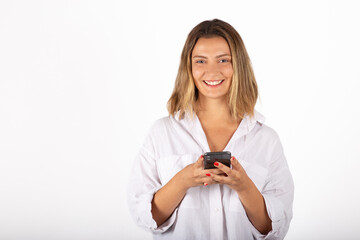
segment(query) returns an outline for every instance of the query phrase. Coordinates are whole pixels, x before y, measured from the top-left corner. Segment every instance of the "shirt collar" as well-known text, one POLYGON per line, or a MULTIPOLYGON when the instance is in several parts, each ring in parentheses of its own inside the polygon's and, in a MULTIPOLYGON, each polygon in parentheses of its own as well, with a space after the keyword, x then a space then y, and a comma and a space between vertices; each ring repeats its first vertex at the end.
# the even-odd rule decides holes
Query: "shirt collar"
POLYGON ((260 113, 258 111, 254 110, 254 115, 252 118, 250 115, 246 114, 245 115, 239 126, 240 127, 245 130, 246 133, 250 132, 256 124, 258 122, 262 125, 265 121, 265 117, 260 113))
MULTIPOLYGON (((206 153, 210 151, 206 136, 201 125, 200 121, 195 113, 191 116, 190 112, 186 112, 184 118, 180 120, 179 118, 180 116, 179 112, 175 114, 175 118, 177 122, 187 129, 189 133, 203 149, 206 153)), ((262 114, 255 110, 254 111, 254 115, 255 116, 251 117, 247 114, 244 115, 244 117, 229 142, 228 145, 232 142, 245 135, 251 131, 259 121, 260 126, 265 122, 265 118, 262 114)))

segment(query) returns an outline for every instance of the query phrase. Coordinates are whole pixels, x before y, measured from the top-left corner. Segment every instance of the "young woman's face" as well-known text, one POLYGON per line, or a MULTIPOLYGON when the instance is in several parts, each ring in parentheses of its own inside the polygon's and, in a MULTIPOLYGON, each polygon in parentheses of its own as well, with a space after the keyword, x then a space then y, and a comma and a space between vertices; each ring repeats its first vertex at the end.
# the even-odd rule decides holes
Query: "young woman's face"
POLYGON ((197 89, 198 89, 200 98, 222 98, 226 97, 230 87, 232 79, 233 71, 231 60, 231 52, 226 40, 221 37, 213 37, 211 38, 200 38, 195 45, 192 54, 192 73, 197 89))

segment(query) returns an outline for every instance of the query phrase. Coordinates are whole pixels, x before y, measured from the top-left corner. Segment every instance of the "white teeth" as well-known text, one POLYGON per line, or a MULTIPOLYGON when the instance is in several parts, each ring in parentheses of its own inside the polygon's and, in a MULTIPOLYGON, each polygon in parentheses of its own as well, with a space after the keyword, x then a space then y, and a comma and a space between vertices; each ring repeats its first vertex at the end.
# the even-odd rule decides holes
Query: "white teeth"
POLYGON ((214 86, 219 84, 224 80, 221 80, 217 81, 204 81, 206 84, 214 86))

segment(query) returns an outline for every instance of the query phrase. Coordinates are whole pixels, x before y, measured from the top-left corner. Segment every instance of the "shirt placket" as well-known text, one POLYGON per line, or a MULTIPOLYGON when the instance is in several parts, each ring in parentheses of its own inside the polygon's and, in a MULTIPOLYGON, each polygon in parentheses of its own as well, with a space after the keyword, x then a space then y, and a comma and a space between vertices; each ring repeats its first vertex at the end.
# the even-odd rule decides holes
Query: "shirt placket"
POLYGON ((209 199, 210 225, 210 238, 208 239, 214 240, 218 240, 223 239, 223 210, 221 196, 220 186, 219 184, 215 184, 209 189, 210 191, 209 199))

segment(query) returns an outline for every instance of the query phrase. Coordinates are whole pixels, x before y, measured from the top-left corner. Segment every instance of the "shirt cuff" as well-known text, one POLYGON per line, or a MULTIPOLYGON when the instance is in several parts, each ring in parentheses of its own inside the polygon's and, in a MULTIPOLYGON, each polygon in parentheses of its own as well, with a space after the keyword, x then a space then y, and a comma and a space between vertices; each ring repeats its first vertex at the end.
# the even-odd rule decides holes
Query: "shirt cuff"
MULTIPOLYGON (((178 208, 176 208, 169 218, 161 225, 159 227, 152 229, 152 232, 156 234, 162 233, 168 230, 174 223, 176 219, 178 208)), ((156 227, 156 222, 155 225, 156 227)))
POLYGON ((250 223, 250 227, 255 238, 256 239, 272 240, 279 239, 283 239, 287 231, 285 220, 286 220, 284 213, 284 207, 280 201, 275 197, 268 195, 263 194, 268 215, 271 220, 272 230, 268 233, 266 235, 261 233, 250 223))
POLYGON ((137 216, 143 216, 140 218, 138 218, 139 222, 139 225, 147 230, 152 232, 156 234, 165 232, 166 231, 173 225, 176 219, 178 208, 176 208, 169 218, 161 225, 158 227, 156 222, 153 218, 151 210, 152 210, 152 204, 151 204, 154 193, 157 191, 156 189, 153 194, 146 194, 146 196, 144 196, 141 202, 143 203, 138 205, 137 214, 137 216))

